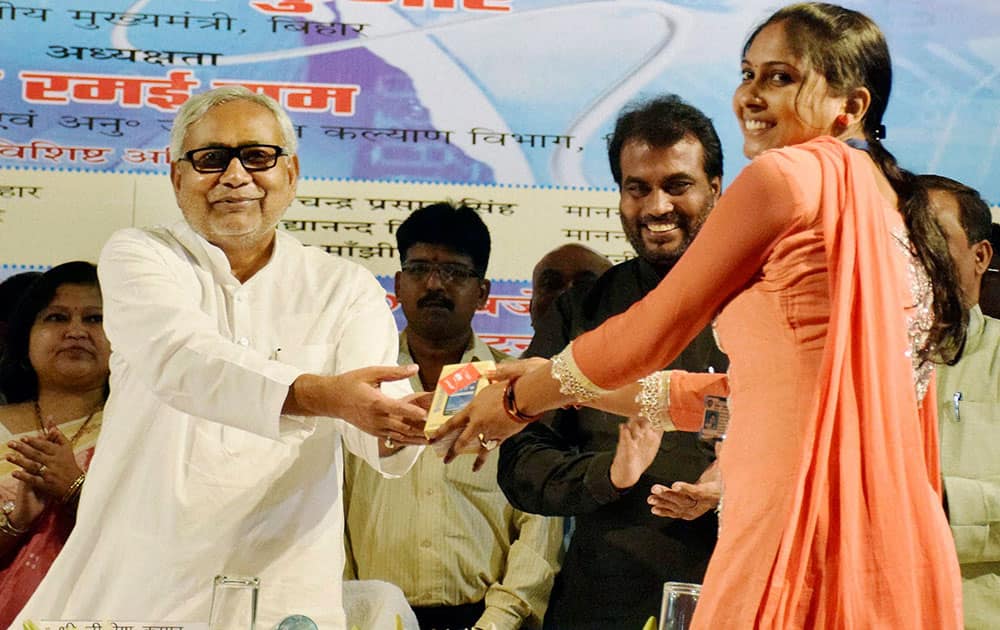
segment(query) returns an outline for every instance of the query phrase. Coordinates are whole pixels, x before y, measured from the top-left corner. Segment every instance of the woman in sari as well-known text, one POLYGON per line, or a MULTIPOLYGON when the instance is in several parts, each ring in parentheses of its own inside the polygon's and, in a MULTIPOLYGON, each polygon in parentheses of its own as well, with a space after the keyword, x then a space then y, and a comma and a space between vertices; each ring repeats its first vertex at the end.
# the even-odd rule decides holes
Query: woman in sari
POLYGON ((102 302, 95 266, 85 262, 70 262, 52 268, 35 281, 22 298, 12 315, 7 347, 0 365, 0 387, 10 403, 0 407, 0 433, 4 451, 0 466, 0 628, 10 624, 48 570, 73 527, 77 502, 101 424, 101 411, 107 392, 110 348, 102 327, 102 302))
POLYGON ((803 3, 781 9, 752 33, 746 44, 733 106, 744 136, 744 152, 752 161, 723 194, 694 243, 659 287, 625 313, 579 337, 548 365, 487 389, 438 433, 461 430, 448 455, 476 449, 481 455, 545 411, 568 404, 590 404, 628 415, 638 413, 669 430, 697 431, 702 425, 705 395, 728 396, 731 418, 720 460, 724 490, 719 542, 710 563, 694 620, 694 628, 857 628, 960 629, 961 595, 957 563, 940 496, 931 359, 954 359, 964 336, 963 310, 944 242, 928 210, 926 196, 884 146, 882 120, 891 87, 891 66, 885 38, 873 21, 855 11, 823 3, 803 3), (713 321, 720 345, 730 358, 729 376, 672 372, 648 375, 675 357, 698 330, 713 321))

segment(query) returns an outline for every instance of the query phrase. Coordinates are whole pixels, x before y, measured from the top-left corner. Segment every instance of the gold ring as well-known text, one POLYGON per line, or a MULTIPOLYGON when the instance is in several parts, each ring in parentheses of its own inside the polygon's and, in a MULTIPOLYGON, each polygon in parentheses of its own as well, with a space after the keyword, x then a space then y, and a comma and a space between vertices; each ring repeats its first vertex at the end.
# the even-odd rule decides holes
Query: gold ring
POLYGON ((38 469, 36 475, 39 476, 43 476, 44 472, 47 470, 47 466, 43 463, 38 469))
POLYGON ((395 446, 394 442, 391 436, 387 434, 385 438, 384 437, 383 445, 388 449, 393 449, 395 446))
POLYGON ((484 433, 479 433, 478 437, 481 447, 487 451, 491 451, 498 446, 499 442, 498 440, 494 439, 487 440, 484 433))

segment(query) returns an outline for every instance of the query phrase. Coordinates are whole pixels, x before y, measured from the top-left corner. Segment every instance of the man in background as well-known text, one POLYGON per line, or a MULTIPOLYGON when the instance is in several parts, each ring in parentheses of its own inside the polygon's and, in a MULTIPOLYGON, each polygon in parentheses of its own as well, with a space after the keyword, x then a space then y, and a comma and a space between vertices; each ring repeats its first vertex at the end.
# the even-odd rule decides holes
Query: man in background
MULTIPOLYGON (((484 630, 509 630, 540 627, 557 566, 562 530, 561 520, 530 514, 512 508, 497 485, 496 458, 491 456, 483 470, 472 472, 469 466, 446 465, 434 452, 425 451, 406 477, 386 481, 355 458, 348 458, 345 491, 349 551, 354 560, 354 578, 385 580, 402 588, 423 629, 454 630, 473 628, 484 630)), ((400 365, 418 364, 420 370, 410 380, 415 391, 434 391, 443 367, 450 364, 506 360, 506 356, 488 346, 473 332, 471 323, 476 310, 485 306, 491 285, 485 277, 490 251, 490 236, 486 226, 471 207, 438 203, 415 211, 401 224, 396 233, 402 268, 395 276, 395 293, 408 322, 399 339, 400 365)))
MULTIPOLYGON (((619 425, 626 419, 588 408, 561 410, 506 440, 500 448, 499 482, 514 506, 537 514, 575 516, 575 528, 551 597, 545 627, 573 630, 636 629, 658 613, 663 581, 701 582, 715 543, 718 523, 711 509, 718 498, 702 502, 693 500, 684 519, 653 516, 646 501, 654 484, 695 483, 713 461, 710 449, 700 447, 696 434, 680 432, 653 435, 660 445, 653 458, 636 465, 633 448, 619 449, 619 425)), ((722 184, 722 153, 719 139, 708 117, 673 95, 636 105, 619 116, 609 147, 610 168, 620 191, 619 206, 622 226, 638 257, 612 267, 590 287, 577 287, 563 294, 539 321, 526 355, 549 357, 564 348, 574 337, 625 310, 654 288, 680 258, 719 197, 722 184)), ((725 370, 729 364, 706 329, 668 367, 694 371, 725 370)))
POLYGON ((968 630, 996 629, 1000 623, 1000 446, 1000 321, 983 315, 979 305, 981 282, 993 255, 990 239, 991 217, 989 208, 976 191, 954 180, 934 175, 923 175, 918 178, 928 190, 931 207, 945 236, 969 313, 969 325, 963 353, 956 365, 939 365, 937 371, 941 463, 947 512, 954 537, 963 579, 963 602, 965 626, 968 630))
POLYGON ((530 302, 530 314, 532 326, 547 312, 557 297, 576 285, 592 283, 612 266, 611 262, 601 254, 581 244, 569 243, 558 247, 545 254, 533 268, 532 279, 532 294, 530 302))

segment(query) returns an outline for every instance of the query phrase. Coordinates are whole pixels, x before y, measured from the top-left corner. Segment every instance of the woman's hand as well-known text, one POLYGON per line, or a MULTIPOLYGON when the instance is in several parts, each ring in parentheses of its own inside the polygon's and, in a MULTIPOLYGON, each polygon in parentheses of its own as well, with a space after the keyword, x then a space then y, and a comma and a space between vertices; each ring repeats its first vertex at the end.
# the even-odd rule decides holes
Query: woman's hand
POLYGON ((438 428, 431 440, 432 443, 454 439, 444 457, 444 463, 450 463, 457 455, 465 453, 476 453, 477 457, 473 465, 473 470, 477 471, 482 467, 490 453, 500 442, 523 429, 526 425, 512 420, 504 410, 502 400, 507 381, 500 381, 492 384, 480 391, 466 407, 438 428))
POLYGON ((47 502, 31 485, 18 480, 15 502, 15 510, 7 516, 12 525, 19 529, 29 528, 45 509, 47 502))
POLYGON ((516 379, 533 370, 541 368, 547 368, 550 364, 550 360, 539 357, 530 358, 503 362, 498 364, 494 370, 486 375, 492 382, 504 381, 516 379))
POLYGON ((5 458, 22 469, 11 472, 14 478, 29 486, 33 490, 47 497, 58 501, 65 497, 73 483, 83 472, 77 463, 69 440, 55 424, 47 425, 45 437, 30 436, 8 443, 13 452, 5 458))
POLYGON ((503 409, 503 394, 509 380, 520 378, 532 370, 541 368, 548 369, 549 360, 537 357, 515 361, 504 361, 485 376, 494 383, 486 387, 461 411, 452 417, 435 431, 431 442, 449 446, 443 460, 447 464, 463 453, 477 453, 472 469, 476 471, 483 467, 491 451, 504 440, 522 429, 523 425, 512 420, 503 409), (482 426, 473 431, 464 431, 474 413, 482 426))
POLYGON ((490 451, 507 438, 523 429, 526 425, 546 412, 571 402, 571 398, 561 392, 559 382, 552 376, 548 361, 535 359, 518 362, 509 368, 503 363, 492 375, 492 379, 508 378, 512 380, 495 382, 478 393, 470 404, 437 429, 430 442, 448 444, 454 437, 444 457, 445 464, 451 462, 458 454, 476 452, 477 457, 472 470, 480 470, 490 451), (524 416, 523 421, 516 420, 504 409, 504 394, 508 383, 514 388, 514 377, 520 374, 516 379, 517 397, 513 404, 514 409, 524 416))
POLYGON ((0 533, 0 566, 8 566, 7 564, 13 556, 27 541, 35 522, 45 509, 46 501, 30 485, 18 480, 14 480, 14 496, 6 495, 0 501, 6 503, 5 499, 10 499, 13 504, 13 510, 5 515, 10 528, 25 533, 17 535, 12 535, 8 532, 0 533))

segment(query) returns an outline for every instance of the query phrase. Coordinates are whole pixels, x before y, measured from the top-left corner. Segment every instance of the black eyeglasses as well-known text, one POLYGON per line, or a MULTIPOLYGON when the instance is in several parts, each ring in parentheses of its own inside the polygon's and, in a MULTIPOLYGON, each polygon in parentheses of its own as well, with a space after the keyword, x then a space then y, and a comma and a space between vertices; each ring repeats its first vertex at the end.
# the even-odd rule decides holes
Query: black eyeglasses
POLYGON ((475 270, 462 264, 454 263, 408 262, 401 267, 403 273, 418 281, 425 281, 432 273, 436 273, 440 281, 445 284, 463 282, 475 278, 480 278, 480 274, 475 270))
POLYGON ((229 147, 219 146, 199 148, 186 152, 181 160, 190 162, 195 171, 202 173, 215 173, 227 170, 233 158, 238 158, 244 169, 250 172, 268 170, 275 166, 279 157, 287 154, 283 148, 275 145, 261 144, 253 144, 236 147, 229 147))

